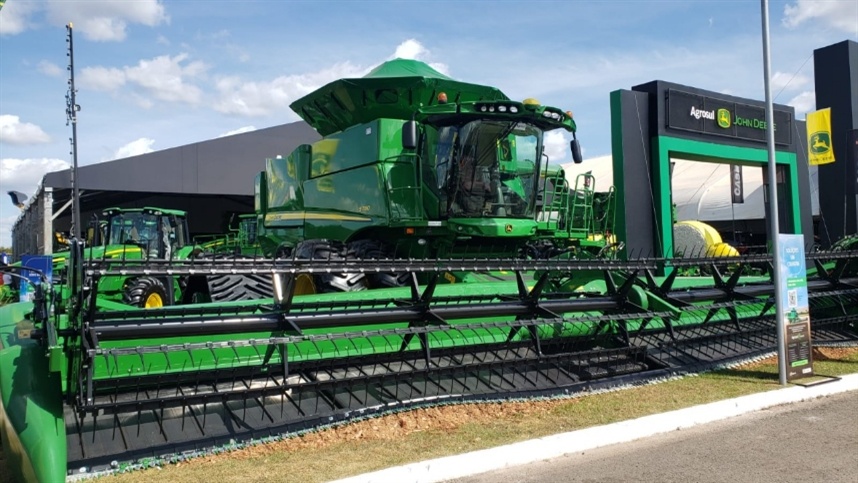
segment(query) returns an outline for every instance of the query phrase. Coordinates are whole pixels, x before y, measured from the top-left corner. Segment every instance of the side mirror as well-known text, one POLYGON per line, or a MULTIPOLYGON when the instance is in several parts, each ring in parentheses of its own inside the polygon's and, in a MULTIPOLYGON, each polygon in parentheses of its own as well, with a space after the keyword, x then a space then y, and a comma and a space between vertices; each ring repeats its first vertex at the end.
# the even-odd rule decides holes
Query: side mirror
POLYGON ((581 164, 583 161, 580 145, 577 139, 573 139, 570 143, 570 147, 572 155, 573 160, 575 164, 581 164))
POLYGON ((402 145, 403 149, 417 149, 417 124, 415 120, 411 120, 406 122, 403 126, 402 131, 402 145))

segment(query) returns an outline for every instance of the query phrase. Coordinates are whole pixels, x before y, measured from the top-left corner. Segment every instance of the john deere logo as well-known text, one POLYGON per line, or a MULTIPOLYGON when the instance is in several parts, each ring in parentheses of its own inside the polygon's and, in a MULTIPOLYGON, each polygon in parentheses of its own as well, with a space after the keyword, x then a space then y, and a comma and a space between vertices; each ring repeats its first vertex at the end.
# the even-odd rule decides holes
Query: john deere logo
POLYGON ((505 227, 505 232, 507 233, 511 233, 513 230, 513 226, 510 224, 506 224, 505 227))
POLYGON ((725 109, 718 109, 717 114, 717 123, 719 127, 727 129, 731 127, 731 116, 729 110, 725 109))
POLYGON ((822 131, 811 134, 809 150, 814 154, 825 154, 830 151, 831 147, 830 133, 822 131))

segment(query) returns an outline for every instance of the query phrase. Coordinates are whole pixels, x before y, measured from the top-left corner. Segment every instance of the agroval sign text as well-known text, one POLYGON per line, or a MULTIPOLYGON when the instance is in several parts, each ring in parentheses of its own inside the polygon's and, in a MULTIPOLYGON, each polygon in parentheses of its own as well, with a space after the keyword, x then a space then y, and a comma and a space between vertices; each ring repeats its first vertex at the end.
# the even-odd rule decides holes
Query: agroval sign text
MULTIPOLYGON (((671 89, 667 91, 666 110, 667 115, 666 127, 704 134, 762 142, 766 142, 766 130, 767 126, 764 108, 671 89)), ((782 110, 774 110, 775 144, 791 145, 792 113, 782 110)))

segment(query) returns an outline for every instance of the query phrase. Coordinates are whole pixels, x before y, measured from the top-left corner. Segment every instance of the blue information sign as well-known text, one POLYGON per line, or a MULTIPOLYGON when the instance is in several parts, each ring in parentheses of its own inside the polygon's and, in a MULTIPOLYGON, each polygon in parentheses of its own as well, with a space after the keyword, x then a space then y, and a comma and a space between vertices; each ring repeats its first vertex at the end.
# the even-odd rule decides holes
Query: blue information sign
POLYGON ((22 257, 22 267, 31 268, 35 270, 24 270, 22 274, 29 282, 22 281, 19 285, 19 301, 24 302, 31 301, 34 293, 32 286, 39 285, 43 282, 42 275, 44 275, 49 285, 52 279, 52 263, 53 261, 51 256, 28 256, 26 255, 22 257))
POLYGON ((784 341, 786 358, 787 380, 791 380, 813 375, 811 338, 804 244, 804 235, 779 234, 778 239, 780 251, 780 262, 779 269, 782 285, 786 289, 781 293, 777 294, 782 307, 784 320, 778 321, 784 325, 784 341))

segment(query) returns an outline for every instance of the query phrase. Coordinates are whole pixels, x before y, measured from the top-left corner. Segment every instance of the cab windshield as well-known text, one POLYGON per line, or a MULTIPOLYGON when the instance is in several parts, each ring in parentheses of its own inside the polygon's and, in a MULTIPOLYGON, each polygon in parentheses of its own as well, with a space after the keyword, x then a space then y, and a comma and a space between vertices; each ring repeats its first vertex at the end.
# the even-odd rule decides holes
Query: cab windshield
POLYGON ((439 213, 448 217, 532 218, 535 204, 534 195, 534 183, 538 178, 539 156, 542 146, 542 129, 523 122, 492 120, 479 120, 460 125, 427 129, 427 142, 424 146, 423 159, 430 161, 424 165, 432 182, 428 183, 440 202, 439 213))
POLYGON ((158 217, 152 214, 136 213, 124 213, 110 218, 107 244, 141 243, 145 243, 157 240, 158 224, 158 217))
POLYGON ((149 257, 170 258, 174 250, 185 245, 186 235, 186 228, 179 217, 152 214, 131 212, 117 214, 110 217, 107 226, 107 244, 131 244, 139 246, 144 249, 149 257))

